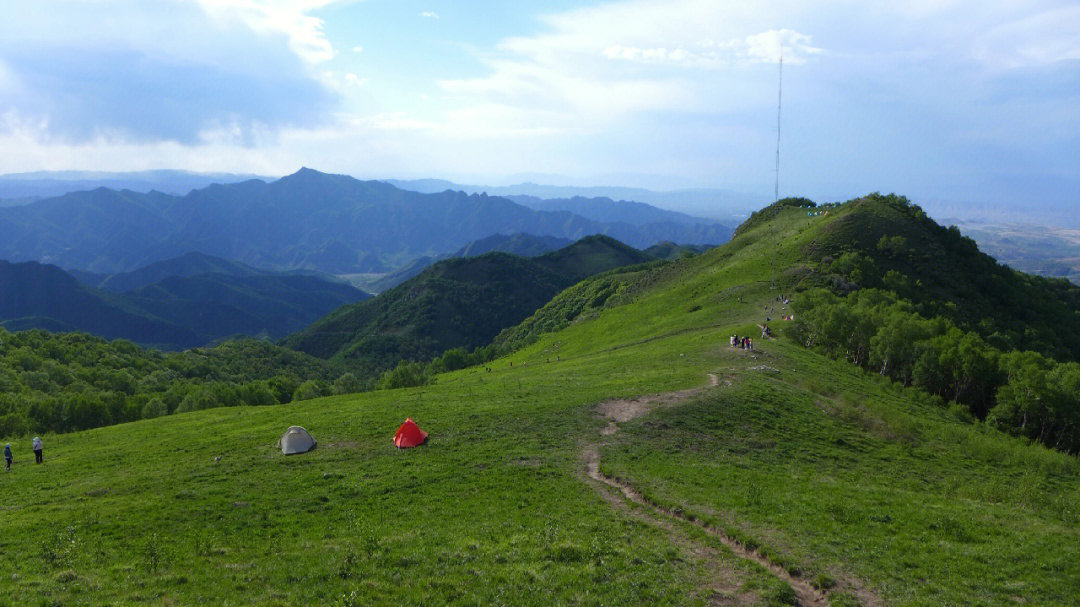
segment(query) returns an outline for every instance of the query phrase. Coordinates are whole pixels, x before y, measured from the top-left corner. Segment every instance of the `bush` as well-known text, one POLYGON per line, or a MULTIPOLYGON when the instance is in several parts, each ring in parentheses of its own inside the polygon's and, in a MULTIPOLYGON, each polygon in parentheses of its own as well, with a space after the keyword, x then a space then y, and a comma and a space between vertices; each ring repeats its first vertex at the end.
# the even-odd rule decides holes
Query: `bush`
POLYGON ((200 386, 185 396, 175 411, 179 413, 202 410, 215 407, 222 406, 222 404, 214 394, 212 390, 204 386, 200 386))
POLYGON ((334 383, 334 394, 348 394, 360 392, 363 388, 363 384, 359 378, 352 372, 347 372, 339 376, 334 383))
POLYGON ((142 411, 142 417, 145 419, 149 419, 167 415, 168 411, 167 405, 159 398, 153 398, 144 405, 142 411))
POLYGON ((329 391, 322 383, 316 380, 307 380, 298 386, 292 396, 292 401, 300 401, 313 399, 328 395, 329 391))
POLYGON ((419 386, 429 383, 430 379, 428 372, 427 366, 420 363, 402 361, 394 369, 384 372, 378 381, 376 385, 378 389, 390 389, 419 386))

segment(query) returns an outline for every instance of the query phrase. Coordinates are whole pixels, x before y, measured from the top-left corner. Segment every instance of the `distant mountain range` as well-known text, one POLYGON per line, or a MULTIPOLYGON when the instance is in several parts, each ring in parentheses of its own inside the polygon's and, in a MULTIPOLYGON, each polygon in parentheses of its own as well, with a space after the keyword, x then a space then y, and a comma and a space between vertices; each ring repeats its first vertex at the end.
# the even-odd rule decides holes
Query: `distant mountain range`
POLYGON ((283 341, 286 346, 319 357, 345 362, 365 376, 374 376, 403 360, 427 360, 451 348, 473 349, 488 344, 499 331, 522 321, 562 290, 588 276, 619 267, 653 261, 653 257, 608 237, 592 236, 532 259, 495 251, 476 257, 448 259, 437 263, 396 287, 372 299, 341 308, 283 341))
POLYGON ((174 170, 155 170, 149 171, 115 173, 79 171, 42 171, 0 175, 0 207, 27 203, 44 198, 60 196, 72 192, 104 188, 142 192, 156 191, 170 194, 179 195, 217 183, 230 183, 260 178, 254 175, 242 175, 226 173, 196 173, 174 170))
POLYGON ((67 194, 16 207, 0 208, 0 258, 16 261, 37 261, 82 271, 110 274, 124 272, 194 251, 259 267, 280 270, 308 269, 329 274, 384 273, 424 256, 438 257, 491 234, 524 233, 576 240, 590 234, 605 234, 640 249, 664 241, 693 244, 717 244, 729 240, 731 229, 720 223, 675 221, 661 213, 659 222, 598 221, 564 210, 533 210, 505 198, 449 191, 429 195, 403 190, 381 181, 366 181, 304 169, 271 183, 255 180, 205 187, 183 196, 102 188, 67 194))
POLYGON ((345 284, 310 275, 262 271, 196 253, 126 274, 105 277, 83 273, 81 277, 95 287, 84 284, 58 267, 35 262, 11 263, 0 260, 0 325, 11 330, 38 328, 54 331, 82 331, 111 339, 120 338, 167 349, 179 349, 204 345, 229 336, 252 335, 277 339, 303 327, 341 305, 370 297, 365 293, 345 284))
POLYGON ((543 185, 529 182, 506 186, 466 185, 438 179, 398 180, 384 180, 402 189, 427 193, 432 193, 450 190, 472 193, 484 193, 512 198, 521 197, 544 199, 604 198, 616 201, 635 201, 694 216, 704 217, 729 223, 740 220, 769 201, 763 197, 727 190, 702 188, 667 191, 656 191, 640 188, 604 186, 594 186, 588 187, 543 185))

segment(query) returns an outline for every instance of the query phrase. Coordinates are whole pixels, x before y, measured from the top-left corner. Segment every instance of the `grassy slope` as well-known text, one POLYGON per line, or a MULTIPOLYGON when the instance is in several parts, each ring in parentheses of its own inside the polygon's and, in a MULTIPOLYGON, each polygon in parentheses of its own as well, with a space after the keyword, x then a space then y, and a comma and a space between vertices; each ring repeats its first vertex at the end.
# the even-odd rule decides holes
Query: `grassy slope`
POLYGON ((1038 604, 1067 604, 1080 581, 1077 534, 1080 488, 1077 460, 954 420, 868 375, 785 342, 759 342, 755 360, 725 348, 727 334, 751 332, 764 306, 801 274, 787 269, 813 232, 804 212, 793 211, 721 248, 639 275, 652 285, 631 304, 606 309, 490 366, 443 375, 435 386, 324 399, 276 407, 213 410, 46 438, 46 466, 27 463, 27 441, 15 443, 19 461, 13 473, 2 476, 4 527, 0 547, 12 572, 0 579, 0 596, 60 602, 291 604, 321 600, 351 604, 696 604, 716 600, 716 566, 735 579, 732 592, 766 601, 771 583, 762 571, 693 549, 688 533, 649 526, 625 508, 613 508, 583 479, 580 449, 604 425, 591 414, 597 400, 697 386, 711 370, 732 382, 692 402, 628 422, 602 452, 602 469, 628 480, 656 501, 679 506, 758 544, 776 560, 807 575, 857 576, 890 605, 1011 604, 1015 598, 1038 604), (307 425, 321 445, 310 455, 283 458, 272 449, 278 435, 291 423, 307 425), (399 454, 390 445, 390 434, 407 414, 432 433, 429 446, 399 454))

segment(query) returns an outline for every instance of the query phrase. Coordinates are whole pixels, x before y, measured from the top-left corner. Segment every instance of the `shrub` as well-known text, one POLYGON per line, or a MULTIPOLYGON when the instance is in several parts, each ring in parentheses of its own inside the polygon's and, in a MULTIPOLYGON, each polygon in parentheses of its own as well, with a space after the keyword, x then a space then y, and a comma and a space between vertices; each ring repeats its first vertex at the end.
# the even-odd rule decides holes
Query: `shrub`
POLYGON ((380 377, 376 385, 378 389, 390 389, 419 386, 429 383, 430 379, 427 366, 422 363, 401 361, 394 369, 384 372, 380 377))
POLYGON ((316 380, 307 380, 301 384, 296 389, 292 396, 292 401, 297 401, 308 400, 328 395, 329 391, 322 383, 316 380))
POLYGON ((159 398, 155 397, 148 401, 142 408, 142 417, 145 419, 149 419, 163 416, 168 414, 168 409, 165 403, 159 398))

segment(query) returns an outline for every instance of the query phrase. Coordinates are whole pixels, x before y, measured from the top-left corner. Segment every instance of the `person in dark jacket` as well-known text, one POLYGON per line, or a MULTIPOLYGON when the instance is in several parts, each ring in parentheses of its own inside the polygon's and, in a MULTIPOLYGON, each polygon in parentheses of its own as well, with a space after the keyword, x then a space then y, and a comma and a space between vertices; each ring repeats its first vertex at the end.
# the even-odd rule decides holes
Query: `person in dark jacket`
POLYGON ((4 455, 6 462, 7 467, 7 471, 10 471, 13 459, 13 456, 10 443, 7 443, 4 448, 4 455))
POLYGON ((35 436, 32 443, 32 447, 35 455, 36 463, 40 464, 43 460, 42 451, 42 442, 40 438, 35 436))

